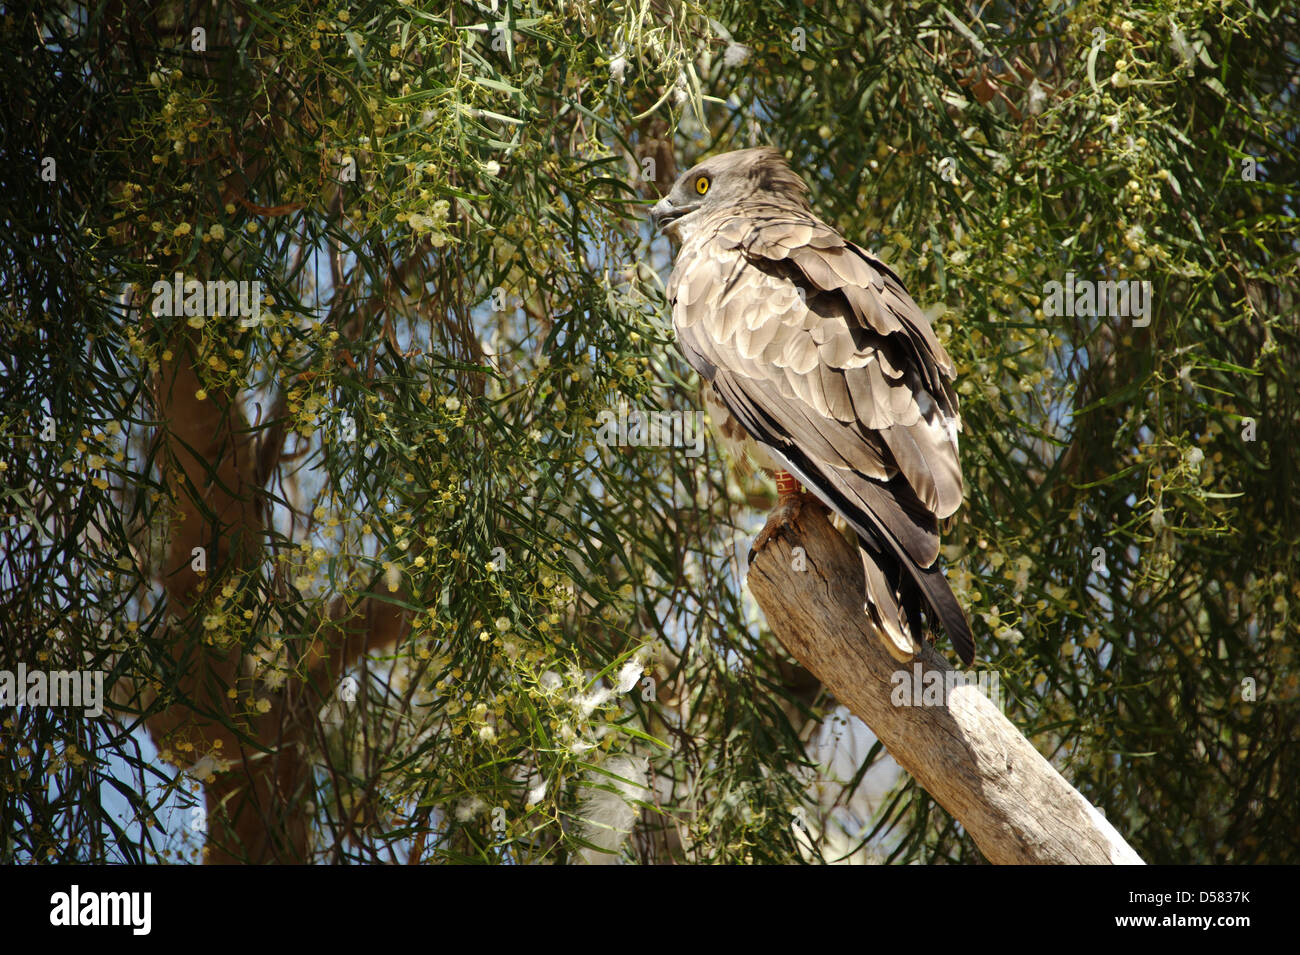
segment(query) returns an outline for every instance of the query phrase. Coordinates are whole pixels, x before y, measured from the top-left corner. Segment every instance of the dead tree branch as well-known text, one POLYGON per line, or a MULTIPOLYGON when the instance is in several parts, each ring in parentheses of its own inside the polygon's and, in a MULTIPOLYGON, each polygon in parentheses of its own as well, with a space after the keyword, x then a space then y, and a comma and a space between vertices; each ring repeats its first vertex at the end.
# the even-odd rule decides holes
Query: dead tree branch
POLYGON ((922 685, 951 686, 954 671, 932 647, 908 667, 900 667, 870 630, 868 618, 863 612, 864 588, 860 562, 850 543, 828 523, 820 508, 804 508, 800 532, 778 535, 759 553, 749 571, 748 584, 774 633, 786 649, 877 735, 894 759, 967 829, 988 861, 999 864, 1142 864, 1142 860, 1094 807, 1077 792, 975 685, 953 686, 940 705, 895 705, 891 698, 903 684, 903 670, 913 689, 918 674, 922 685), (795 547, 803 547, 802 560, 796 561, 795 547))

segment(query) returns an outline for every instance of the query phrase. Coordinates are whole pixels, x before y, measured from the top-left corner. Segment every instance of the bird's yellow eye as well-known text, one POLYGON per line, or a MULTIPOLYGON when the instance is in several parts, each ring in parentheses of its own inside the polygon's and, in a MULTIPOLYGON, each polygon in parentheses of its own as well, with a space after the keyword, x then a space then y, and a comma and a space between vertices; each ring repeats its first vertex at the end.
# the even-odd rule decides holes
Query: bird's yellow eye
POLYGON ((710 179, 706 176, 699 176, 695 182, 695 189, 698 195, 702 195, 706 194, 710 185, 710 179))

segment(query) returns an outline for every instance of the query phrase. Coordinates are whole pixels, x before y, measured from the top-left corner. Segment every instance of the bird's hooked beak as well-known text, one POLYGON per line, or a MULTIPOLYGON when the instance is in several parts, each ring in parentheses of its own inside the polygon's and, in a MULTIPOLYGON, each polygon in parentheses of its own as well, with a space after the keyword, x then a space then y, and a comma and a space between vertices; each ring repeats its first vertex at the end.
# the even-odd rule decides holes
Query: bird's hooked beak
POLYGON ((689 207, 685 208, 679 207, 670 202, 669 197, 664 197, 650 209, 650 220, 655 230, 659 232, 667 232, 673 222, 693 210, 689 207))

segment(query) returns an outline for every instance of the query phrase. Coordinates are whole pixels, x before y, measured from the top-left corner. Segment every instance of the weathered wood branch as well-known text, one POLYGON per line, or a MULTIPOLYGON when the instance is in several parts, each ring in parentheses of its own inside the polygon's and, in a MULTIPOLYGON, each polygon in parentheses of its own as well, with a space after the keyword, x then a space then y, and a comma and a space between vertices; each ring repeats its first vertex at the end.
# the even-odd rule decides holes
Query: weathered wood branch
POLYGON ((797 530, 780 533, 755 557, 747 581, 776 637, 801 664, 818 676, 835 697, 871 728, 895 760, 967 829, 989 862, 1001 864, 1142 864, 1142 860, 1096 809, 1043 758, 989 698, 974 685, 953 685, 954 671, 932 646, 910 665, 901 665, 888 654, 863 612, 864 584, 860 561, 853 546, 829 524, 821 508, 804 507, 797 530), (918 704, 924 687, 952 687, 939 705, 893 705, 905 687, 915 689, 918 704))

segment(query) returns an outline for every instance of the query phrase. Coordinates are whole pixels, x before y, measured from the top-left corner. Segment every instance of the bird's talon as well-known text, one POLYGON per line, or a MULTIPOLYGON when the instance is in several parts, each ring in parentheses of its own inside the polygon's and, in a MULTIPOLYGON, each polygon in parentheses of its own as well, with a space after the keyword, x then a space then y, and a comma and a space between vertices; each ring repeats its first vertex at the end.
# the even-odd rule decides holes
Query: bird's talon
POLYGON ((749 562, 752 563, 755 555, 763 550, 771 540, 784 530, 801 532, 802 528, 799 522, 799 517, 803 508, 805 495, 800 493, 786 498, 781 498, 753 543, 749 555, 749 562))

